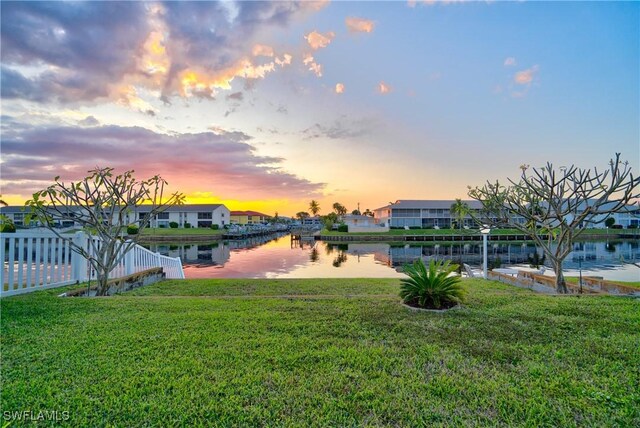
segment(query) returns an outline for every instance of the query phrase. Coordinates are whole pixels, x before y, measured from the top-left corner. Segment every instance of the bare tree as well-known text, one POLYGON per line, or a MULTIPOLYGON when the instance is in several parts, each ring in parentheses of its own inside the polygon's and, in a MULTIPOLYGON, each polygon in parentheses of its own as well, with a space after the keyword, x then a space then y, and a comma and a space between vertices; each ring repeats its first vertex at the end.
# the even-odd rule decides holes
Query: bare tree
POLYGON ((572 250, 573 242, 586 228, 603 221, 609 214, 627 210, 630 203, 639 197, 638 190, 639 179, 633 176, 629 163, 620 161, 620 154, 616 153, 615 158, 610 161, 609 168, 602 171, 596 169, 583 169, 572 166, 555 169, 550 162, 540 168, 531 168, 527 165, 521 165, 522 172, 519 181, 508 179, 508 186, 503 186, 498 181, 494 183, 488 182, 483 187, 469 188, 469 196, 482 203, 483 209, 478 213, 472 213, 476 221, 499 227, 509 227, 514 228, 530 236, 543 251, 551 263, 556 275, 556 290, 560 293, 568 293, 563 272, 563 262, 572 250))
POLYGON ((139 182, 133 176, 134 171, 127 171, 121 175, 114 175, 113 168, 97 168, 87 172, 90 174, 80 181, 68 183, 61 182, 59 177, 55 177, 54 184, 33 194, 33 198, 24 204, 30 209, 27 220, 36 219, 59 237, 69 242, 71 249, 86 258, 96 273, 97 283, 97 295, 105 295, 108 290, 107 283, 110 272, 121 262, 124 256, 136 243, 142 230, 150 224, 151 220, 171 206, 184 203, 184 196, 180 193, 175 193, 165 196, 164 191, 167 182, 158 175, 139 182), (62 234, 56 226, 65 222, 74 223, 81 226, 83 230, 99 239, 89 239, 89 249, 75 242, 66 234, 62 234), (137 225, 139 233, 127 240, 121 239, 129 225, 137 225), (145 215, 140 216, 136 213, 136 209, 144 204, 145 215))

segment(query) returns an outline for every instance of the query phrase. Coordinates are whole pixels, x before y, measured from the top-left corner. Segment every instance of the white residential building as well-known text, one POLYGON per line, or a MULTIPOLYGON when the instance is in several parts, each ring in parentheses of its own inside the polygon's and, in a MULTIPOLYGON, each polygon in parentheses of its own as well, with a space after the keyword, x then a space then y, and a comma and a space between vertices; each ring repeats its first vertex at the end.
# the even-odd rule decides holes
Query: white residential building
MULTIPOLYGON (((197 227, 208 228, 215 224, 221 227, 230 224, 230 211, 224 204, 191 204, 189 205, 178 205, 170 207, 163 212, 158 214, 151 222, 150 227, 169 227, 171 222, 177 223, 179 227, 184 227, 187 223, 192 227, 197 227)), ((25 227, 26 225, 24 220, 26 215, 25 208, 21 206, 10 206, 6 207, 0 207, 0 214, 4 215, 14 223, 17 227, 25 227)), ((140 205, 126 215, 126 221, 129 225, 143 218, 149 213, 150 206, 140 205)), ((69 227, 74 225, 72 221, 66 221, 59 225, 62 227, 69 227)), ((79 211, 79 207, 69 207, 69 212, 79 211)))

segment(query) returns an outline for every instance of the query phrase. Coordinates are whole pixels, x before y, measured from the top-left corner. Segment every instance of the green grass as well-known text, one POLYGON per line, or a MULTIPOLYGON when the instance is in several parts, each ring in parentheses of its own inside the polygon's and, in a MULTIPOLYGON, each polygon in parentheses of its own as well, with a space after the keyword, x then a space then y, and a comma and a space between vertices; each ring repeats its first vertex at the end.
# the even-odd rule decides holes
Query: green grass
MULTIPOLYGON (((640 289, 640 281, 608 281, 613 283, 636 288, 640 289)), ((566 281, 576 284, 580 283, 579 282, 579 277, 575 277, 571 276, 569 277, 565 277, 566 281)))
POLYGON ((469 293, 466 308, 441 314, 412 312, 399 304, 399 281, 391 279, 287 280, 236 280, 167 281, 110 298, 57 298, 60 289, 1 299, 2 411, 28 410, 70 411, 69 426, 541 426, 640 426, 640 313, 637 299, 598 296, 584 297, 550 297, 484 280, 465 280, 469 293))
MULTIPOLYGON (((406 229, 392 229, 386 232, 347 232, 329 231, 325 229, 320 233, 324 236, 360 235, 391 236, 424 235, 430 236, 432 235, 457 236, 462 235, 466 236, 473 235, 480 235, 479 230, 475 229, 414 229, 404 230, 406 229)), ((612 230, 608 231, 605 229, 588 229, 583 233, 589 235, 601 235, 605 236, 608 234, 615 235, 619 233, 630 233, 625 230, 612 230)), ((523 235, 523 233, 515 229, 492 229, 489 236, 502 235, 523 235)))
POLYGON ((222 235, 225 231, 224 229, 214 230, 210 228, 174 228, 176 229, 168 228, 147 228, 142 230, 142 236, 191 236, 195 235, 202 236, 213 236, 222 235))

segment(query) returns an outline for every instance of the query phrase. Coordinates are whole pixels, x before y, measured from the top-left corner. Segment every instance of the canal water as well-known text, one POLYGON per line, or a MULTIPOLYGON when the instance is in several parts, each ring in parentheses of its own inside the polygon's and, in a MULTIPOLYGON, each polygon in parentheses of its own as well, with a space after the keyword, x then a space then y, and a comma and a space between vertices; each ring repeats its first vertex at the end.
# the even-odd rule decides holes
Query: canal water
MULTIPOLYGON (((396 269, 421 257, 426 262, 432 259, 451 260, 456 263, 465 263, 477 268, 482 265, 482 243, 470 243, 414 245, 401 242, 387 243, 346 243, 335 244, 319 241, 292 241, 289 235, 275 237, 202 244, 191 243, 147 245, 151 250, 169 256, 182 258, 186 278, 305 278, 404 277, 396 269)), ((565 275, 578 275, 581 271, 583 275, 598 276, 611 280, 640 281, 640 242, 625 240, 607 241, 587 241, 574 243, 574 250, 565 261, 565 275)), ((532 243, 490 243, 488 248, 489 266, 529 268, 529 259, 537 250, 532 243)))

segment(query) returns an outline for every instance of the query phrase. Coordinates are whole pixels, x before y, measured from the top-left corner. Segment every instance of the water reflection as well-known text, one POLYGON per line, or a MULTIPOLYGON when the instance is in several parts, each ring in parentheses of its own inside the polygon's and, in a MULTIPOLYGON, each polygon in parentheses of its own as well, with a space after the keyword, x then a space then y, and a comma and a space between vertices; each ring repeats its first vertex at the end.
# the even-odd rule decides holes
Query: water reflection
MULTIPOLYGON (((269 238, 264 237, 241 241, 218 242, 211 244, 151 245, 150 249, 172 257, 181 257, 187 278, 311 278, 344 277, 401 277, 396 268, 421 258, 427 262, 431 260, 450 260, 458 264, 464 263, 478 267, 482 265, 482 245, 478 243, 411 245, 403 243, 343 243, 335 244, 309 240, 291 240, 289 235, 269 238)), ((640 264, 640 250, 638 241, 622 241, 592 242, 576 242, 573 251, 566 260, 565 267, 570 275, 582 268, 583 274, 603 276, 608 279, 627 280, 640 280, 640 267, 631 263, 640 264)), ((489 266, 528 266, 537 254, 540 259, 542 252, 530 243, 516 244, 510 243, 489 243, 489 266)))

